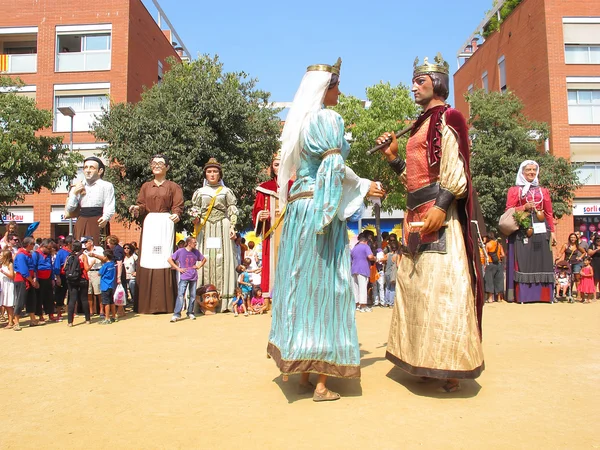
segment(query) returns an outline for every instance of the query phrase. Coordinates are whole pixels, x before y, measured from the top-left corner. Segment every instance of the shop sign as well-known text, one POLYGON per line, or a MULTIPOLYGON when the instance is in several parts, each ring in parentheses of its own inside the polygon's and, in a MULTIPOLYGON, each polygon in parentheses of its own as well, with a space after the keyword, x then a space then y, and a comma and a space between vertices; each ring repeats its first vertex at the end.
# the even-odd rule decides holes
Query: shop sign
POLYGON ((9 210, 7 214, 2 214, 2 220, 6 223, 12 221, 19 223, 34 223, 34 217, 33 208, 27 208, 19 209, 15 208, 9 210))
MULTIPOLYGON (((50 222, 54 224, 59 223, 69 223, 69 219, 64 217, 64 206, 57 207, 53 206, 51 211, 50 214, 50 222)), ((73 222, 75 222, 77 218, 73 218, 73 222)))
POLYGON ((596 215, 600 215, 600 203, 573 203, 573 215, 583 216, 596 215))

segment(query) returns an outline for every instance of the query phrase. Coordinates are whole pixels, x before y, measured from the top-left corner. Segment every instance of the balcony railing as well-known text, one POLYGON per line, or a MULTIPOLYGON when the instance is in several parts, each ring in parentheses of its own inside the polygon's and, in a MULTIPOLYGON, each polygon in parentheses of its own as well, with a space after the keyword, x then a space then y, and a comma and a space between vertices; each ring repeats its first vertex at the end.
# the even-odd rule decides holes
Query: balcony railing
POLYGON ((35 73, 37 70, 37 54, 14 54, 12 55, 0 55, 0 72, 5 73, 35 73))
POLYGON ((74 52, 72 53, 58 53, 56 72, 89 71, 110 70, 111 64, 111 50, 106 50, 104 51, 74 52))

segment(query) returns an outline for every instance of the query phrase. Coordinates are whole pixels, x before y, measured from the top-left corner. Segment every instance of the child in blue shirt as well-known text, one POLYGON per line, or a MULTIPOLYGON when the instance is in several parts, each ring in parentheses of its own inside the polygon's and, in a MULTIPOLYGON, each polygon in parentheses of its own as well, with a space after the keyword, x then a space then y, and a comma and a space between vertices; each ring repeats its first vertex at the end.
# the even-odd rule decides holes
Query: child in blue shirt
POLYGON ((247 269, 245 265, 240 264, 236 268, 237 273, 239 274, 238 281, 238 286, 241 288, 244 299, 244 302, 246 306, 246 309, 248 309, 251 295, 253 288, 251 276, 247 269))
POLYGON ((116 266, 114 260, 114 253, 110 248, 104 251, 104 255, 107 261, 103 264, 99 271, 100 277, 100 287, 102 304, 105 310, 105 319, 98 323, 103 324, 110 324, 116 321, 116 311, 113 298, 114 292, 116 285, 116 266))

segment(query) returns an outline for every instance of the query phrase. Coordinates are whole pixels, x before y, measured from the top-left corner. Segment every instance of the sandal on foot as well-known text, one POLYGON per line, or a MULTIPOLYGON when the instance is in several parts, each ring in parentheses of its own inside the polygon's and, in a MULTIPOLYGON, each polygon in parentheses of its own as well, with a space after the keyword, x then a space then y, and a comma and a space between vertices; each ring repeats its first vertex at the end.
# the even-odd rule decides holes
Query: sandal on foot
POLYGON ((315 386, 311 383, 309 382, 307 383, 300 383, 298 386, 298 394, 301 395, 311 393, 315 390, 315 386))
POLYGON ((334 401, 340 399, 341 395, 328 389, 324 392, 320 393, 315 390, 314 394, 313 395, 313 401, 315 402, 319 402, 334 401))
POLYGON ((461 388, 460 383, 456 383, 446 382, 443 386, 438 389, 438 392, 447 393, 453 393, 459 391, 461 388))
POLYGON ((14 325, 12 329, 14 330, 12 331, 20 331, 23 329, 19 326, 21 325, 14 325))

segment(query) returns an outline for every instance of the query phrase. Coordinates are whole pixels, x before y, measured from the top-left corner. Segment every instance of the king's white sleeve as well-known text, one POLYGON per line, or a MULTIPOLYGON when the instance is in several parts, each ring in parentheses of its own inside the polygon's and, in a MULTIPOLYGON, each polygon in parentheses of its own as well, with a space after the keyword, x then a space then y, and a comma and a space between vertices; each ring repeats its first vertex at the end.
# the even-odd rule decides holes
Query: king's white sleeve
POLYGON ((356 212, 363 204, 363 200, 369 190, 371 184, 370 180, 361 178, 356 175, 353 170, 346 166, 344 179, 342 185, 342 196, 339 208, 337 213, 339 220, 345 220, 356 212))

